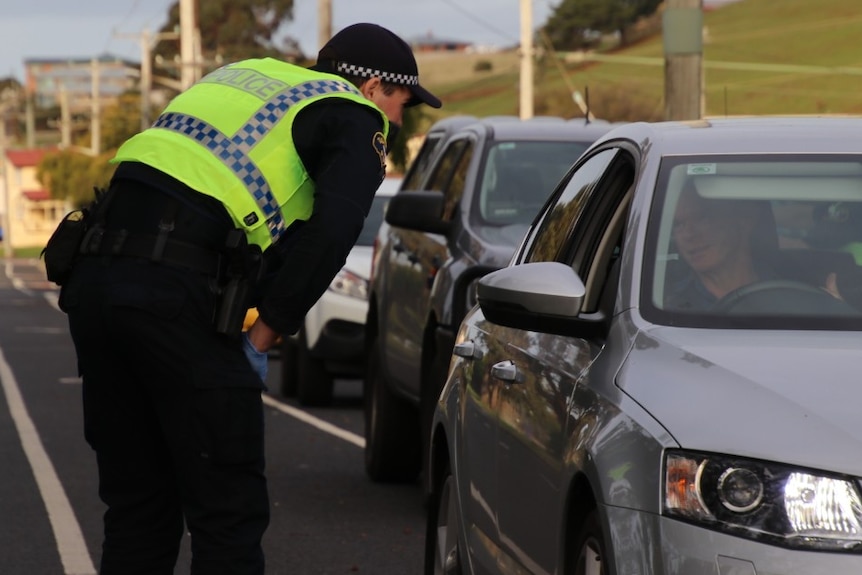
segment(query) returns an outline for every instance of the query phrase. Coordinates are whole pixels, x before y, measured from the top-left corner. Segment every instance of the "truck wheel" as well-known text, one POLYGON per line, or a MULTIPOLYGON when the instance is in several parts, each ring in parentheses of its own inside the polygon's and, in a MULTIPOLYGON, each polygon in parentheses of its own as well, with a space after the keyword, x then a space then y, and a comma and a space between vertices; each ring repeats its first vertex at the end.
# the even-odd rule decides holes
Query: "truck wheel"
POLYGON ((281 364, 281 373, 280 392, 283 397, 292 397, 296 395, 297 387, 297 356, 296 343, 292 341, 288 335, 282 335, 281 364))
POLYGON ((323 360, 312 355, 308 347, 306 334, 304 328, 300 332, 300 339, 296 349, 297 382, 296 387, 297 401, 304 406, 327 406, 331 404, 333 396, 333 377, 326 370, 323 360))
POLYGON ((410 482, 417 478, 421 463, 421 450, 418 411, 415 406, 392 393, 386 384, 381 371, 379 342, 375 340, 370 350, 364 388, 365 450, 365 465, 367 475, 373 480, 379 482, 410 482))

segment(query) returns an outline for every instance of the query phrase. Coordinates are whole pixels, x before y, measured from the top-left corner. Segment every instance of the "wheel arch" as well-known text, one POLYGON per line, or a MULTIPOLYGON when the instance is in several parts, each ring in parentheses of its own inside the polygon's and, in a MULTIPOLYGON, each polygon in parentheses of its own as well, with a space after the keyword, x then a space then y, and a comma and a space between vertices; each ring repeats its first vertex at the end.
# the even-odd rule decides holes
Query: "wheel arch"
POLYGON ((573 565, 580 550, 576 548, 574 544, 591 511, 598 507, 598 502, 592 484, 586 473, 580 472, 573 476, 567 491, 564 518, 565 523, 560 535, 561 565, 567 566, 565 573, 569 573, 569 566, 573 565))
POLYGON ((439 486, 444 474, 447 464, 451 469, 451 457, 449 453, 447 432, 442 424, 437 424, 431 431, 431 444, 428 465, 428 476, 423 486, 425 502, 430 501, 432 495, 439 486))

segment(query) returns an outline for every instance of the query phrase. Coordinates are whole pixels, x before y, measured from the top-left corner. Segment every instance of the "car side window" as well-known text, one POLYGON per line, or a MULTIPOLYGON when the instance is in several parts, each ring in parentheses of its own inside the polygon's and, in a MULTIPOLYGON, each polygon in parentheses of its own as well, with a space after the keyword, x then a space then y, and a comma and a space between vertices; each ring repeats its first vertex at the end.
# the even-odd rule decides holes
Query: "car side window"
POLYGON ((453 172, 448 185, 445 190, 445 204, 442 219, 447 221, 452 219, 455 215, 466 187, 467 177, 467 173, 472 159, 474 148, 473 143, 468 141, 462 154, 453 172))
POLYGON ((557 261, 561 249, 568 245, 568 240, 580 217, 584 203, 583 199, 589 197, 600 181, 606 170, 619 151, 615 149, 608 149, 600 152, 582 163, 571 175, 562 188, 558 188, 556 196, 549 208, 542 216, 535 231, 524 246, 522 253, 526 255, 525 262, 557 261))
POLYGON ((620 149, 612 162, 606 169, 599 183, 589 196, 585 196, 579 218, 566 244, 560 251, 559 260, 569 264, 577 271, 586 289, 581 311, 588 313, 597 311, 603 300, 611 307, 618 285, 618 274, 624 241, 624 234, 636 173, 636 161, 627 151, 620 149))
POLYGON ((458 204, 463 194, 466 182, 466 175, 472 158, 474 146, 472 141, 468 139, 460 139, 453 142, 444 150, 428 183, 427 189, 442 191, 445 196, 445 205, 442 220, 451 220, 455 213, 458 204))
POLYGON ((438 134, 428 134, 402 183, 401 189, 408 190, 416 190, 420 189, 421 184, 430 167, 435 151, 442 141, 442 135, 438 134))
POLYGON ((444 190, 462 154, 468 143, 464 138, 450 142, 441 154, 439 160, 433 170, 425 188, 431 190, 444 190))

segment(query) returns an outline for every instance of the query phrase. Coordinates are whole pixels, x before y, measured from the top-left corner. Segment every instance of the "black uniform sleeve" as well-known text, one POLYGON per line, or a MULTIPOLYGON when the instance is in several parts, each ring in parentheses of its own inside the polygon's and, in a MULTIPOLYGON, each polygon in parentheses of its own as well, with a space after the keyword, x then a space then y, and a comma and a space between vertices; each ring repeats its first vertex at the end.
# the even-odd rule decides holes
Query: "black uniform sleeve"
POLYGON ((269 327, 281 334, 294 334, 301 326, 305 315, 327 288, 344 263, 358 237, 370 208, 374 194, 385 174, 385 147, 382 143, 382 121, 378 112, 360 104, 332 99, 328 99, 311 105, 300 113, 294 122, 293 133, 299 155, 315 185, 313 213, 307 222, 296 222, 276 245, 271 246, 265 255, 268 269, 276 271, 263 285, 258 306, 259 316, 269 327))

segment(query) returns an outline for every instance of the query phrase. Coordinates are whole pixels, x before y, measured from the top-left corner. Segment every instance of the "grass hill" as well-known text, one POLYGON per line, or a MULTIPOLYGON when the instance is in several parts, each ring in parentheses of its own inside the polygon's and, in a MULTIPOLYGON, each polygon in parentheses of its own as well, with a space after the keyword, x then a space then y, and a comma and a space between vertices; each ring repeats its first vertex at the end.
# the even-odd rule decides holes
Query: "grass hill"
MULTIPOLYGON (((706 115, 791 114, 862 114, 862 11, 857 0, 742 0, 704 14, 704 98, 706 115)), ((576 117, 583 115, 572 99, 572 90, 588 91, 593 114, 612 121, 662 120, 664 112, 664 59, 661 33, 626 48, 601 52, 601 61, 575 62, 571 55, 557 55, 559 64, 547 53, 535 67, 535 113, 576 117)), ((518 114, 519 64, 517 50, 492 55, 420 55, 419 64, 423 82, 444 100, 444 108, 430 121, 440 116, 465 113, 475 115, 518 114), (492 70, 480 71, 477 62, 489 62, 492 70)))

